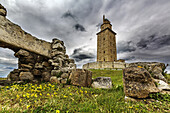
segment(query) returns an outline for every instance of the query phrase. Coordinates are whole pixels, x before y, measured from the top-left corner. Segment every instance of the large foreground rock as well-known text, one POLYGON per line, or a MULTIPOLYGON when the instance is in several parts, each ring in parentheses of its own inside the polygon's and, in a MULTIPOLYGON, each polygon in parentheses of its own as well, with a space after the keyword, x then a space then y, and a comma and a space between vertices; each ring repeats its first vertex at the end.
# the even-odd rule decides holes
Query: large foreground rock
POLYGON ((135 62, 137 63, 133 63, 129 64, 129 67, 136 66, 140 66, 144 68, 150 73, 153 78, 162 80, 166 82, 167 82, 167 81, 164 76, 163 74, 166 67, 164 63, 154 62, 135 62))
POLYGON ((75 69, 74 71, 73 69, 69 77, 70 81, 71 79, 71 84, 78 86, 88 87, 91 86, 92 78, 92 72, 84 69, 75 69))
POLYGON ((98 77, 94 79, 92 85, 90 85, 94 88, 97 88, 110 89, 112 88, 112 82, 110 77, 98 77))
POLYGON ((124 69, 123 71, 123 75, 124 89, 125 95, 129 97, 140 98, 144 98, 148 97, 150 93, 154 93, 159 92, 159 90, 156 86, 153 79, 150 74, 146 69, 137 67, 136 66, 134 67, 129 67, 124 69))

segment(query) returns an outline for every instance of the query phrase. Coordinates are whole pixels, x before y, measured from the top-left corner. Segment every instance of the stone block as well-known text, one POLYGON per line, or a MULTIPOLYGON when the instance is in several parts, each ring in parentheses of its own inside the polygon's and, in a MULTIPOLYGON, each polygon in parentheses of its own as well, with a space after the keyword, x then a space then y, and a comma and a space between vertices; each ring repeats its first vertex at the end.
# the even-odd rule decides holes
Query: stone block
POLYGON ((46 82, 50 81, 51 76, 50 72, 44 72, 43 71, 42 76, 43 81, 47 81, 46 82))
POLYGON ((48 67, 49 65, 49 63, 45 61, 43 63, 42 61, 42 65, 45 67, 48 67))
POLYGON ((110 77, 98 77, 94 79, 93 78, 93 82, 91 86, 94 88, 100 88, 107 89, 111 89, 112 87, 112 82, 110 77))
POLYGON ((32 69, 33 67, 29 65, 25 64, 22 64, 20 65, 22 69, 23 68, 32 69))
POLYGON ((52 76, 60 76, 58 75, 62 72, 59 70, 52 70, 51 73, 52 76))
POLYGON ((5 8, 0 4, 0 15, 5 16, 7 15, 7 12, 5 8))
POLYGON ((35 66, 36 69, 43 69, 43 65, 40 63, 36 63, 35 66))
POLYGON ((60 82, 56 76, 53 76, 50 78, 50 82, 53 83, 60 83, 60 82))
POLYGON ((41 75, 41 71, 37 69, 35 69, 31 72, 33 72, 33 75, 41 75))
POLYGON ((71 79, 71 84, 78 86, 87 87, 91 86, 92 80, 92 72, 84 69, 75 69, 74 71, 73 69, 69 77, 70 81, 71 79))
POLYGON ((26 80, 30 80, 31 82, 34 78, 34 77, 31 72, 20 72, 19 78, 21 79, 19 80, 25 81, 26 80))
POLYGON ((155 93, 159 92, 159 90, 156 86, 153 79, 150 74, 146 69, 142 68, 140 68, 135 66, 133 67, 129 67, 124 69, 123 72, 123 77, 124 89, 125 95, 129 97, 140 98, 147 98, 151 93, 155 93))
POLYGON ((62 77, 64 79, 69 77, 69 74, 68 73, 64 73, 61 75, 61 79, 62 77))
POLYGON ((67 78, 63 79, 61 81, 62 84, 66 84, 67 82, 67 78))

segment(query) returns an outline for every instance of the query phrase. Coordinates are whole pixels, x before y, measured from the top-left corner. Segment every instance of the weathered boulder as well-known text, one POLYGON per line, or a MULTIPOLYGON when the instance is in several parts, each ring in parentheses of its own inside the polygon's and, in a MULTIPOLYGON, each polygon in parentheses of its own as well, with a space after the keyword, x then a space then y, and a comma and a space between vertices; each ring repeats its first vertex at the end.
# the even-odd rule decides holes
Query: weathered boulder
POLYGON ((156 86, 153 79, 150 74, 146 69, 142 68, 140 68, 135 66, 133 67, 129 67, 124 69, 123 71, 123 75, 124 89, 125 95, 129 97, 140 98, 145 98, 149 96, 149 94, 159 92, 159 90, 156 86))
POLYGON ((45 62, 42 62, 42 66, 47 67, 49 67, 49 63, 47 61, 43 61, 45 62))
POLYGON ((170 85, 163 81, 164 80, 155 79, 154 79, 156 83, 157 81, 157 86, 160 91, 164 90, 169 91, 170 91, 170 85))
POLYGON ((112 88, 112 82, 110 77, 98 77, 94 79, 93 80, 92 85, 90 85, 94 88, 97 88, 110 89, 112 88))
POLYGON ((167 82, 167 81, 163 75, 162 73, 163 73, 162 67, 155 66, 152 70, 151 74, 153 78, 162 80, 166 82, 167 82))
POLYGON ((56 38, 55 38, 52 40, 53 44, 61 43, 59 44, 64 45, 64 42, 56 38))
POLYGON ((60 83, 60 82, 56 76, 53 76, 50 78, 50 82, 53 83, 60 83))
POLYGON ((33 67, 29 65, 25 64, 22 64, 20 65, 22 69, 23 68, 32 69, 33 67))
POLYGON ((52 50, 51 56, 54 57, 57 55, 63 55, 65 54, 61 51, 59 51, 55 49, 56 50, 52 50))
POLYGON ((65 49, 63 45, 59 43, 54 44, 52 45, 52 49, 64 50, 65 49))
POLYGON ((52 70, 51 73, 52 76, 60 76, 58 75, 62 72, 59 70, 52 70))
POLYGON ((20 80, 25 81, 26 80, 30 80, 31 82, 34 78, 33 74, 30 72, 21 72, 19 76, 20 80))
POLYGON ((43 69, 43 67, 42 63, 36 63, 35 66, 36 69, 43 69))
POLYGON ((67 78, 63 79, 61 79, 61 83, 64 84, 68 83, 67 82, 67 78))
POLYGON ((50 72, 43 72, 42 75, 42 80, 47 82, 50 81, 51 76, 50 72))
POLYGON ((0 4, 0 15, 5 16, 7 15, 7 12, 5 8, 0 4))
POLYGON ((10 81, 19 81, 19 70, 17 69, 15 69, 9 73, 7 77, 7 80, 10 81))
POLYGON ((33 75, 41 75, 42 74, 40 70, 36 69, 35 69, 31 72, 33 72, 33 75))
POLYGON ((61 78, 65 79, 69 77, 69 74, 67 73, 63 73, 61 76, 61 78))
POLYGON ((92 78, 92 72, 84 69, 76 69, 72 70, 72 71, 69 77, 70 81, 71 79, 71 84, 78 86, 88 87, 91 86, 92 78))
POLYGON ((129 66, 129 67, 136 66, 140 66, 144 68, 150 73, 153 78, 162 80, 166 82, 167 82, 167 81, 164 76, 163 74, 166 67, 164 63, 154 62, 138 62, 134 63, 130 63, 129 66))
POLYGON ((31 56, 30 55, 30 53, 28 51, 21 49, 19 51, 14 54, 14 56, 19 58, 20 56, 25 57, 31 56))

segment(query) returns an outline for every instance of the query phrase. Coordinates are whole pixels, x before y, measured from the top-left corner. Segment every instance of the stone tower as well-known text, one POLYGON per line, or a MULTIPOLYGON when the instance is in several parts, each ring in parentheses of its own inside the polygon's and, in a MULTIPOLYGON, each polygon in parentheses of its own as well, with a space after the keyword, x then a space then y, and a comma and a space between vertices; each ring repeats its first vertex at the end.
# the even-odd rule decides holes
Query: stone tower
POLYGON ((112 62, 117 61, 117 57, 116 44, 116 36, 115 38, 116 33, 113 31, 112 30, 112 25, 111 25, 109 20, 105 18, 105 15, 103 15, 103 24, 101 26, 101 30, 98 34, 97 32, 97 61, 105 61, 112 62))

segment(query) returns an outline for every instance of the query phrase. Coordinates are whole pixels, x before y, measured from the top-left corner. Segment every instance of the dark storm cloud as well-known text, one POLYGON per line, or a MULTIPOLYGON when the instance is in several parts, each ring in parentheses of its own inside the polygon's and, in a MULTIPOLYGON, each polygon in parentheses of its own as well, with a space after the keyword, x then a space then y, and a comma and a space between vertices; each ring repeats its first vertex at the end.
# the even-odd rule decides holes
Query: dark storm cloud
POLYGON ((69 17, 76 21, 77 21, 76 18, 76 16, 69 11, 65 12, 62 16, 62 18, 69 18, 69 17))
POLYGON ((159 37, 155 35, 152 35, 147 38, 145 39, 142 39, 136 44, 138 48, 139 47, 140 49, 144 49, 151 50, 161 48, 167 46, 169 46, 170 44, 170 35, 164 35, 159 37))
POLYGON ((83 49, 86 47, 82 47, 75 49, 72 55, 70 56, 76 60, 76 62, 79 62, 83 60, 90 59, 94 59, 95 56, 94 53, 92 53, 86 50, 83 49))
POLYGON ((76 23, 73 27, 75 30, 80 31, 86 31, 85 27, 83 25, 79 24, 77 20, 75 15, 74 15, 69 11, 65 12, 62 16, 62 18, 69 18, 69 17, 73 19, 75 22, 76 23))
POLYGON ((84 28, 85 27, 79 24, 75 24, 74 26, 75 30, 80 31, 86 31, 86 29, 84 28))
POLYGON ((123 41, 121 42, 120 42, 116 45, 118 45, 117 49, 118 47, 118 53, 125 52, 131 52, 136 50, 136 48, 133 43, 132 41, 128 41, 128 42, 123 41))
POLYGON ((142 49, 143 48, 147 48, 148 47, 148 43, 149 44, 154 41, 152 40, 154 39, 156 35, 155 34, 150 36, 146 39, 143 39, 143 38, 136 44, 137 46, 138 47, 142 49))

